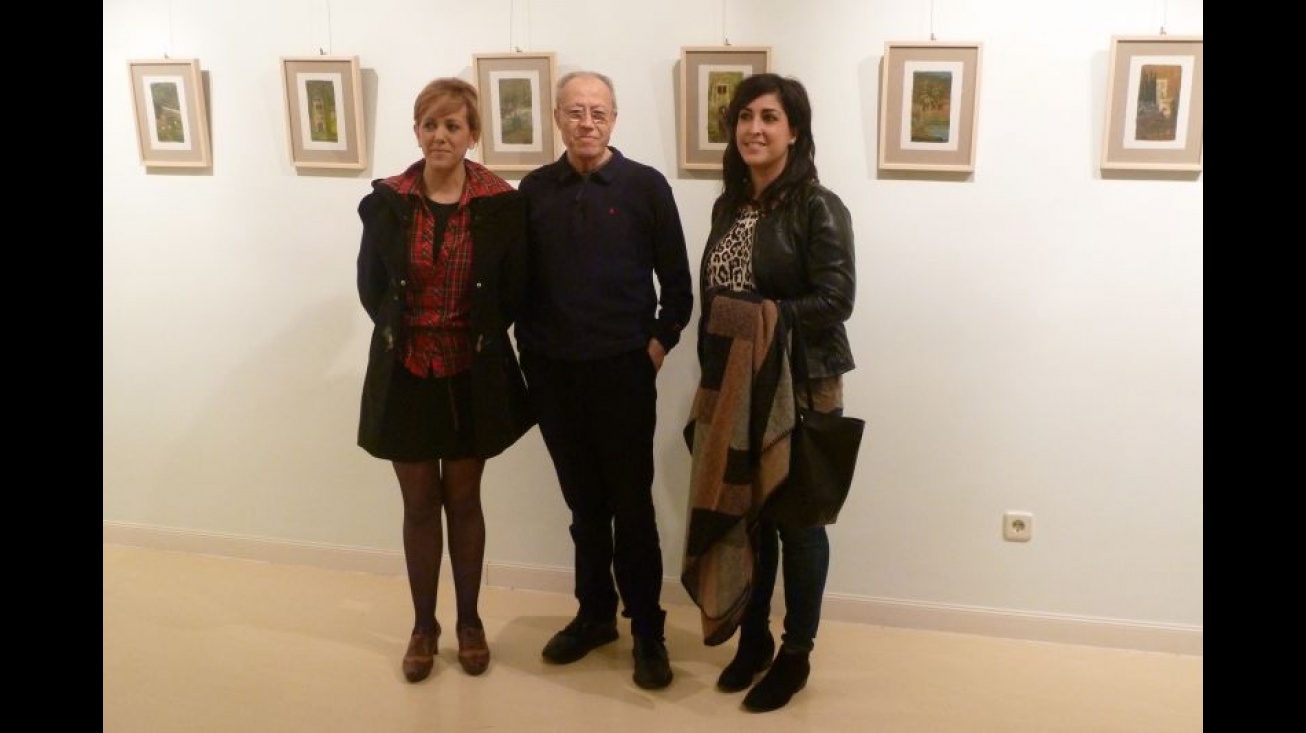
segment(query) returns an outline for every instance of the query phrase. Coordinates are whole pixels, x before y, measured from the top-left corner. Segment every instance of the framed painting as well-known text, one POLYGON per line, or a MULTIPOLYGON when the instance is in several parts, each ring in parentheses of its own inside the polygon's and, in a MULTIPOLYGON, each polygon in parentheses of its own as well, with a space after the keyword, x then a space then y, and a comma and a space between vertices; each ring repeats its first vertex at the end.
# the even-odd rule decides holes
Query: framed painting
POLYGON ((482 122, 481 162, 495 172, 529 171, 559 158, 561 145, 553 118, 556 59, 553 52, 529 53, 473 54, 473 66, 482 122))
POLYGON ((1102 169, 1197 171, 1202 169, 1203 116, 1204 87, 1203 80, 1203 39, 1199 36, 1158 36, 1118 37, 1112 38, 1107 85, 1108 93, 1101 164, 1102 169))
POLYGON ((722 117, 737 85, 748 75, 770 71, 771 48, 766 46, 723 46, 719 47, 682 47, 680 66, 679 132, 680 166, 688 170, 721 170, 723 154, 727 146, 729 132, 722 117))
POLYGON ((879 164, 880 169, 952 172, 973 172, 975 163, 982 45, 976 42, 958 43, 936 42, 892 42, 886 42, 881 66, 879 164))
POLYGON ((211 163, 207 113, 199 60, 190 59, 129 60, 128 69, 131 83, 136 124, 138 149, 141 162, 148 167, 209 167, 211 163))
POLYGON ((367 166, 361 75, 358 57, 320 56, 282 57, 281 64, 289 149, 291 163, 298 168, 325 168, 362 169, 367 166))

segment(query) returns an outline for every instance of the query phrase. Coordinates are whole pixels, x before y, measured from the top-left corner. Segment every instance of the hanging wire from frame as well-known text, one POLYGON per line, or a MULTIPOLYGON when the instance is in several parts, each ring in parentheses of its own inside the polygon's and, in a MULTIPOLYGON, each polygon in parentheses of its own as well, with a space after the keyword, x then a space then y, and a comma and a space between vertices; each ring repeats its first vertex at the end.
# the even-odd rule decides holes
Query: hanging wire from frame
POLYGON ((930 30, 929 39, 931 41, 935 41, 936 39, 934 31, 934 0, 930 0, 929 13, 929 32, 930 30))
MULTIPOLYGON (((513 53, 522 53, 522 48, 514 42, 515 20, 515 0, 510 0, 509 21, 510 30, 509 33, 509 47, 513 53)), ((526 21, 528 29, 530 24, 529 3, 527 7, 526 21)), ((526 42, 528 48, 530 45, 530 39, 528 34, 526 42)))
POLYGON ((324 0, 326 21, 327 43, 325 51, 322 46, 319 46, 319 55, 325 56, 332 47, 332 30, 331 9, 330 0, 324 0))

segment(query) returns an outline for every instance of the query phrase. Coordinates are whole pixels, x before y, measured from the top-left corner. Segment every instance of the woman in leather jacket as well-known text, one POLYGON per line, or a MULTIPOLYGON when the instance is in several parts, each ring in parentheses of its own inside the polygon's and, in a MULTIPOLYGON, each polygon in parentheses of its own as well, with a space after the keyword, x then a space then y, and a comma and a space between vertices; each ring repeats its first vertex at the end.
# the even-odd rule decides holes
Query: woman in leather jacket
MULTIPOLYGON (((855 291, 854 243, 850 213, 838 196, 818 183, 809 99, 798 80, 767 72, 745 78, 736 89, 722 121, 731 132, 723 160, 724 189, 712 208, 712 226, 700 269, 700 302, 707 303, 707 292, 716 288, 753 291, 778 303, 784 321, 803 341, 815 410, 842 413, 842 375, 855 367, 844 323, 853 311, 855 291)), ((799 528, 756 517, 750 529, 756 551, 753 591, 741 621, 737 653, 718 678, 718 689, 731 693, 752 687, 742 703, 747 710, 761 712, 782 708, 807 682, 829 563, 829 542, 825 527, 799 528), (779 653, 768 624, 782 545, 786 611, 779 653), (754 685, 755 676, 770 667, 765 676, 754 685)), ((807 406, 807 389, 794 385, 799 408, 807 406)))
POLYGON ((441 628, 434 615, 444 540, 441 520, 447 520, 457 613, 458 660, 467 674, 482 674, 491 659, 478 607, 486 534, 480 494, 484 461, 506 449, 536 423, 508 333, 524 296, 526 257, 526 201, 504 179, 464 156, 480 135, 477 92, 469 83, 452 77, 431 81, 415 98, 413 131, 424 156, 397 175, 376 180, 357 208, 364 227, 357 262, 357 292, 373 326, 361 401, 358 444, 371 455, 392 462, 403 497, 403 545, 415 621, 401 666, 407 681, 418 682, 431 674, 441 628))

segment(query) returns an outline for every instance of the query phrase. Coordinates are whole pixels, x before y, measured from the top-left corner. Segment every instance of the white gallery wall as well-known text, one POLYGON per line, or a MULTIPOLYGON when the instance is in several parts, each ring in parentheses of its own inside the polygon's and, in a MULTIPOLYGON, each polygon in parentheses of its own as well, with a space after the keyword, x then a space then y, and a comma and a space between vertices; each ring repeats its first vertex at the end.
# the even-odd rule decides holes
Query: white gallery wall
MULTIPOLYGON (((770 45, 773 70, 802 79, 811 93, 820 176, 851 208, 856 233, 858 292, 849 332, 858 368, 845 377, 846 410, 870 422, 852 494, 832 536, 828 610, 861 605, 874 621, 967 629, 957 618, 1008 618, 1015 636, 1057 624, 1178 635, 1200 654, 1203 612, 1203 175, 1103 175, 1099 165, 1112 35, 1202 35, 1201 0, 1104 0, 1094 3, 1021 0, 666 0, 662 2, 355 0, 105 0, 103 55, 103 513, 107 532, 165 535, 190 547, 280 546, 325 556, 382 558, 399 572, 401 504, 391 467, 355 447, 356 419, 370 326, 356 296, 357 204, 375 178, 395 174, 420 156, 411 129, 412 97, 433 76, 472 78, 473 53, 553 50, 560 72, 595 67, 614 78, 620 112, 612 144, 664 172, 674 187, 695 268, 702 253, 719 175, 677 170, 675 77, 681 46, 770 45), (885 41, 941 40, 983 43, 975 174, 967 177, 877 171, 879 70, 885 41), (322 53, 360 57, 370 166, 364 171, 298 171, 289 163, 279 58, 322 53), (213 163, 210 169, 146 169, 138 160, 127 60, 166 57, 199 59, 207 92, 213 163), (1004 543, 999 525, 1008 509, 1035 515, 1032 542, 1004 543)), ((537 429, 485 469, 489 579, 571 570, 569 518, 537 429)), ((669 586, 677 581, 684 544, 689 458, 680 435, 697 382, 691 335, 669 356, 661 376, 655 496, 669 586)))

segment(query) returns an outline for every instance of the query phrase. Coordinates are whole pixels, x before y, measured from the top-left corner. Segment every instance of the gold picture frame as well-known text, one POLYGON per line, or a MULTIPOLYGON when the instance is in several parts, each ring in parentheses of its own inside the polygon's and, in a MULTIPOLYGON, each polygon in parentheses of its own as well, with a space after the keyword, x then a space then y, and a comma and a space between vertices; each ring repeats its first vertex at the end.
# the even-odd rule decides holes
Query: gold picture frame
POLYGON ((973 172, 975 166, 982 46, 979 42, 904 42, 886 41, 881 70, 880 105, 879 168, 886 170, 906 170, 948 172, 973 172))
POLYGON ((680 66, 679 123, 679 166, 687 170, 721 170, 727 135, 722 115, 740 81, 751 74, 770 72, 771 46, 698 46, 681 48, 680 66))
POLYGON ((481 163, 495 172, 524 172, 552 162, 560 156, 561 142, 553 117, 556 56, 553 52, 479 53, 473 55, 473 67, 479 102, 482 129, 480 149, 481 163))
POLYGON ((206 168, 211 166, 211 156, 207 112, 201 70, 197 59, 141 59, 128 61, 128 70, 132 88, 138 148, 141 163, 148 167, 185 167, 206 168))
POLYGON ((282 57, 281 65, 290 161, 296 168, 364 169, 368 162, 365 134, 360 63, 357 56, 320 56, 282 57))
POLYGON ((1202 171, 1204 76, 1203 40, 1201 36, 1114 36, 1112 40, 1108 73, 1106 111, 1101 161, 1102 170, 1202 171))

